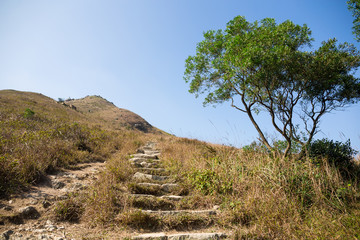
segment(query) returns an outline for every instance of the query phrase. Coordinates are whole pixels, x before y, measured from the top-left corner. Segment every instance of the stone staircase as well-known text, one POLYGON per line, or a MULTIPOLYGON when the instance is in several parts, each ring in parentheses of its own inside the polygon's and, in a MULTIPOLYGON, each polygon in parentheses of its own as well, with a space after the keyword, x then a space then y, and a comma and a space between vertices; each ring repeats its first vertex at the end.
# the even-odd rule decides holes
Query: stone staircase
POLYGON ((156 149, 156 143, 150 142, 136 151, 138 152, 129 160, 136 171, 132 178, 133 183, 129 186, 133 200, 133 207, 145 214, 152 216, 156 216, 157 219, 168 218, 179 218, 185 227, 182 227, 181 231, 174 231, 174 229, 156 229, 156 232, 139 235, 133 236, 130 239, 143 240, 159 239, 163 240, 210 239, 225 239, 230 236, 222 232, 217 232, 210 228, 212 224, 211 218, 217 215, 218 211, 216 206, 212 209, 198 209, 200 210, 179 209, 177 203, 184 198, 188 197, 181 187, 181 184, 177 183, 169 174, 167 170, 162 167, 160 156, 160 151, 156 149), (207 224, 202 225, 201 221, 196 221, 196 219, 204 219, 207 224))

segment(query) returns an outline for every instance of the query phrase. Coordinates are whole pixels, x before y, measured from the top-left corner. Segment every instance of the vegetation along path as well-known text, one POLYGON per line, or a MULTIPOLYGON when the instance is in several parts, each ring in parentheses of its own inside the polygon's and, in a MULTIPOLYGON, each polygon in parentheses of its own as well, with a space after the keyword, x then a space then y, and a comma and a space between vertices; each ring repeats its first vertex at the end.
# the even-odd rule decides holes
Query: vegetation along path
MULTIPOLYGON (((214 226, 215 218, 218 213, 218 206, 215 205, 212 209, 190 209, 182 207, 180 202, 191 197, 178 181, 175 176, 171 176, 167 170, 161 166, 160 152, 156 147, 156 143, 149 142, 144 146, 138 149, 136 154, 133 154, 129 160, 134 171, 128 186, 127 193, 131 203, 128 212, 128 221, 125 225, 130 227, 127 234, 110 234, 110 239, 198 239, 221 239, 229 237, 224 231, 219 231, 214 226)), ((105 169, 105 162, 91 162, 76 165, 70 169, 58 171, 42 180, 40 184, 32 186, 29 190, 15 194, 0 202, 0 226, 1 232, 0 239, 54 239, 59 240, 76 239, 80 232, 86 233, 85 227, 75 222, 58 222, 52 215, 56 206, 86 190, 98 179, 98 173, 105 169)), ((122 219, 127 219, 125 212, 122 219)))

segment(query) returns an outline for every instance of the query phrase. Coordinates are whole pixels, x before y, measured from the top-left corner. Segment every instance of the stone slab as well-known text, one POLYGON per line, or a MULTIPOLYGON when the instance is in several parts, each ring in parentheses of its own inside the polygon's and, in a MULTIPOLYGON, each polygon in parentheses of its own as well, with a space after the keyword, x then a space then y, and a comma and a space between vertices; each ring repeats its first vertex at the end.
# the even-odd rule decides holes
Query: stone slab
POLYGON ((155 233, 151 233, 147 234, 144 234, 132 237, 132 239, 139 240, 190 240, 214 240, 223 239, 227 237, 227 235, 223 233, 179 233, 175 234, 155 233))

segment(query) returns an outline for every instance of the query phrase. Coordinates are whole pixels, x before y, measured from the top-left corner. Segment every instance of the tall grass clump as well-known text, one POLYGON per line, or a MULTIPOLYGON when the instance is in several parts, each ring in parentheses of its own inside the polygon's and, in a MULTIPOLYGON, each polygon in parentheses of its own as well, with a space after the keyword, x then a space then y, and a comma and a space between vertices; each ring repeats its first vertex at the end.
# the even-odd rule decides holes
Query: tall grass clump
POLYGON ((198 198, 206 198, 208 207, 219 203, 223 215, 218 220, 219 226, 233 228, 240 239, 330 239, 340 236, 344 239, 353 239, 359 236, 360 231, 359 192, 359 165, 350 159, 352 168, 346 168, 352 177, 346 177, 338 166, 330 163, 325 156, 317 156, 315 163, 311 157, 300 160, 295 156, 284 159, 274 157, 265 151, 258 145, 248 146, 242 149, 210 144, 194 140, 184 139, 173 139, 162 144, 163 152, 162 157, 170 170, 180 178, 189 189, 190 195, 199 196, 198 198))

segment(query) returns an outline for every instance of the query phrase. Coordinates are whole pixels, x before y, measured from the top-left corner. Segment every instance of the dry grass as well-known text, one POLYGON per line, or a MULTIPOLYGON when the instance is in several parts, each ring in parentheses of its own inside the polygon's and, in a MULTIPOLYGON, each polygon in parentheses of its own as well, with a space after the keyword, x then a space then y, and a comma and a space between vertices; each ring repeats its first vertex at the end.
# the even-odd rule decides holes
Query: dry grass
POLYGON ((79 162, 106 160, 107 166, 93 186, 78 195, 58 204, 54 211, 59 220, 87 222, 91 225, 103 227, 116 225, 134 228, 142 227, 151 230, 184 230, 194 227, 214 225, 219 227, 228 228, 235 232, 233 239, 360 239, 360 223, 359 166, 355 164, 346 175, 342 175, 338 169, 328 164, 325 160, 319 164, 313 164, 310 160, 300 161, 293 159, 275 159, 263 152, 246 148, 245 150, 211 144, 195 140, 178 138, 163 134, 147 134, 137 131, 122 129, 115 131, 108 124, 96 126, 101 120, 91 120, 89 116, 61 105, 50 99, 38 94, 0 91, 0 195, 7 196, 10 192, 39 180, 41 176, 60 167, 68 167, 79 162), (129 156, 148 141, 156 141, 162 151, 161 158, 166 168, 181 185, 181 193, 187 196, 182 200, 173 204, 158 201, 138 200, 129 197, 129 191, 142 191, 129 182, 134 171, 128 161, 129 156), (212 219, 190 216, 184 216, 160 218, 136 211, 132 207, 188 209, 207 209, 219 204, 222 213, 217 217, 212 219))
POLYGON ((136 197, 131 200, 132 204, 132 206, 136 208, 143 209, 148 210, 146 209, 153 210, 173 210, 175 209, 175 205, 173 201, 168 200, 164 199, 153 198, 143 197, 136 197))
POLYGON ((151 214, 137 210, 132 209, 132 210, 122 212, 118 215, 117 222, 124 226, 126 226, 136 230, 137 231, 141 230, 154 231, 171 231, 169 230, 186 231, 197 230, 211 226, 215 221, 213 216, 202 216, 184 213, 185 214, 175 215, 159 216, 151 214))
POLYGON ((359 205, 359 165, 352 168, 354 179, 344 179, 338 169, 326 163, 315 165, 306 160, 301 162, 294 159, 288 159, 284 160, 276 159, 258 151, 246 151, 228 147, 209 144, 195 140, 174 138, 161 143, 163 151, 162 157, 170 170, 180 178, 184 179, 189 187, 190 196, 201 199, 206 199, 206 206, 220 204, 222 212, 217 224, 221 226, 236 229, 239 239, 331 239, 339 236, 343 239, 349 239, 360 238, 360 215, 357 209, 359 205))
MULTIPOLYGON (((40 94, 7 90, 2 90, 0 94, 0 197, 5 197, 21 188, 40 181, 44 175, 56 171, 60 168, 67 168, 82 162, 104 161, 111 157, 115 152, 129 151, 129 145, 134 149, 144 143, 141 139, 144 134, 138 131, 133 131, 122 128, 116 131, 109 129, 106 123, 100 125, 101 120, 94 117, 90 118, 80 112, 65 106, 51 99, 40 94)), ((118 174, 120 174, 119 170, 113 169, 118 174)), ((116 164, 108 167, 114 168, 116 164)))
POLYGON ((95 183, 92 188, 83 193, 85 196, 85 200, 83 203, 85 210, 81 221, 90 222, 95 226, 105 226, 113 224, 120 214, 127 211, 132 206, 132 202, 128 195, 128 191, 127 187, 134 171, 128 160, 130 155, 137 151, 135 150, 149 141, 154 138, 154 135, 131 131, 124 131, 117 137, 119 137, 118 141, 121 143, 116 153, 107 162, 106 170, 101 174, 99 179, 95 183))
POLYGON ((102 161, 112 153, 108 149, 115 149, 117 144, 114 140, 115 135, 109 132, 104 131, 97 127, 90 127, 85 124, 85 121, 78 112, 62 107, 54 101, 39 94, 29 93, 20 93, 12 91, 1 91, 0 100, 0 197, 6 196, 19 188, 39 181, 46 174, 55 171, 60 167, 66 167, 80 162, 97 161, 102 161))

